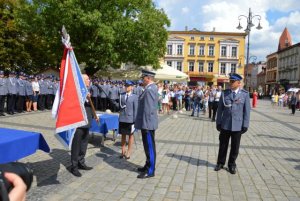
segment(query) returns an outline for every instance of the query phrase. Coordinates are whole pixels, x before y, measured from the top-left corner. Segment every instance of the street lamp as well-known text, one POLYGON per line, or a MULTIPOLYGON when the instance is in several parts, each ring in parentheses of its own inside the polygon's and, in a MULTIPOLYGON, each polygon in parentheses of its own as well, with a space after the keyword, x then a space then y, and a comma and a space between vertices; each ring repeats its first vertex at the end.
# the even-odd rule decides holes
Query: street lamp
POLYGON ((247 26, 245 30, 244 30, 245 32, 248 36, 247 50, 246 65, 246 69, 245 69, 247 73, 245 81, 245 87, 247 87, 248 67, 250 58, 249 57, 250 38, 251 27, 255 26, 252 21, 254 18, 258 18, 259 22, 257 27, 255 28, 261 31, 262 27, 260 23, 261 17, 260 15, 252 15, 251 8, 249 8, 249 11, 248 16, 244 15, 240 15, 238 18, 239 22, 238 26, 236 28, 240 30, 241 29, 243 28, 240 22, 243 17, 247 19, 247 26))

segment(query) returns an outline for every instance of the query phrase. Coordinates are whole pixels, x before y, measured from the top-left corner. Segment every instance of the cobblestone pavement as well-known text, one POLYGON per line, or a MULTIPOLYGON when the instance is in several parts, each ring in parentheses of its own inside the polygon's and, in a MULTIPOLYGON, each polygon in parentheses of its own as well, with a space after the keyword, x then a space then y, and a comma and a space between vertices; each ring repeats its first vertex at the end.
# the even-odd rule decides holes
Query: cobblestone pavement
POLYGON ((250 127, 248 132, 242 136, 240 152, 237 162, 238 170, 236 175, 232 175, 224 169, 216 173, 213 168, 216 162, 218 147, 218 133, 215 128, 215 124, 205 114, 199 117, 191 117, 189 112, 178 113, 176 119, 173 115, 167 116, 160 116, 159 128, 156 133, 157 154, 156 177, 142 180, 136 178, 137 174, 136 168, 144 164, 145 158, 140 136, 136 134, 136 144, 130 160, 119 159, 120 147, 120 142, 105 141, 103 147, 100 142, 102 137, 96 136, 90 140, 87 155, 87 164, 95 168, 90 171, 81 171, 84 175, 80 178, 75 178, 67 170, 70 164, 70 152, 65 150, 62 146, 54 137, 54 122, 51 118, 50 112, 41 112, 0 118, 0 126, 5 127, 42 132, 53 152, 49 154, 40 151, 20 161, 28 163, 34 170, 36 176, 33 185, 28 194, 27 200, 122 200, 151 200, 155 201, 164 200, 238 200, 300 200, 300 114, 298 110, 295 116, 290 116, 290 109, 272 108, 269 101, 264 100, 258 102, 258 108, 252 109, 250 127))

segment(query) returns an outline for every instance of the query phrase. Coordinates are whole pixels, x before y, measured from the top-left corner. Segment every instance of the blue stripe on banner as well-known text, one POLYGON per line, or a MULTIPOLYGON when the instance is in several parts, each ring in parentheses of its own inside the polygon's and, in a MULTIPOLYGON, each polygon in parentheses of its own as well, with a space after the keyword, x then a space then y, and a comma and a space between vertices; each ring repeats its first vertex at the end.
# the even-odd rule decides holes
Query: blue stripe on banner
POLYGON ((147 135, 148 147, 150 158, 150 166, 148 170, 148 174, 150 175, 154 173, 155 164, 154 163, 154 151, 152 142, 151 133, 148 131, 147 130, 147 135))

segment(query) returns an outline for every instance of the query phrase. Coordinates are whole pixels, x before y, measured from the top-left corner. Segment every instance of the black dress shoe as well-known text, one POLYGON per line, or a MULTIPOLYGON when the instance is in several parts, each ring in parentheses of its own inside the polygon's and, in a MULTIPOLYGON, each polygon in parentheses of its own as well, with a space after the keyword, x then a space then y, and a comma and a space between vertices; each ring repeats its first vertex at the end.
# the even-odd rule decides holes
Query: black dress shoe
POLYGON ((77 177, 81 177, 82 175, 78 170, 77 168, 72 168, 71 171, 72 174, 77 177))
POLYGON ((236 174, 236 167, 229 167, 228 170, 231 174, 236 174))
POLYGON ((156 175, 154 174, 149 174, 145 172, 143 172, 141 173, 136 177, 141 179, 153 177, 156 175))
POLYGON ((141 172, 145 172, 147 170, 146 167, 140 167, 142 168, 137 168, 137 171, 141 172))
POLYGON ((78 168, 84 170, 92 170, 93 168, 94 167, 89 167, 85 165, 87 164, 78 164, 78 168))
POLYGON ((223 165, 222 164, 218 164, 216 165, 214 170, 217 171, 221 170, 223 167, 223 165))
POLYGON ((5 116, 5 114, 1 113, 0 112, 0 116, 5 116))

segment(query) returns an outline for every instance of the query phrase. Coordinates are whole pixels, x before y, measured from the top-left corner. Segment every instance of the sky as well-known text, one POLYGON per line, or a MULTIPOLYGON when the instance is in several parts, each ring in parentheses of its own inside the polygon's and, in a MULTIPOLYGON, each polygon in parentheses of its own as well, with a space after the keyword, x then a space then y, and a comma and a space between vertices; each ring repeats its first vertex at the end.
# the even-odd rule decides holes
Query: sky
POLYGON ((253 21, 255 27, 252 27, 250 34, 250 55, 256 56, 258 61, 266 61, 266 56, 271 53, 276 52, 278 47, 279 37, 286 26, 291 34, 293 44, 300 43, 300 0, 229 0, 231 1, 223 0, 153 0, 157 8, 162 8, 168 16, 171 22, 171 26, 167 30, 174 31, 184 30, 186 25, 189 30, 196 28, 201 31, 211 31, 215 28, 216 31, 223 32, 242 32, 246 27, 247 19, 243 16, 240 22, 244 29, 240 30, 236 29, 239 23, 238 16, 243 15, 248 16, 250 7, 253 15, 258 15, 262 18, 260 22, 263 29, 259 30, 255 28, 258 25, 258 18, 254 16, 253 21))

